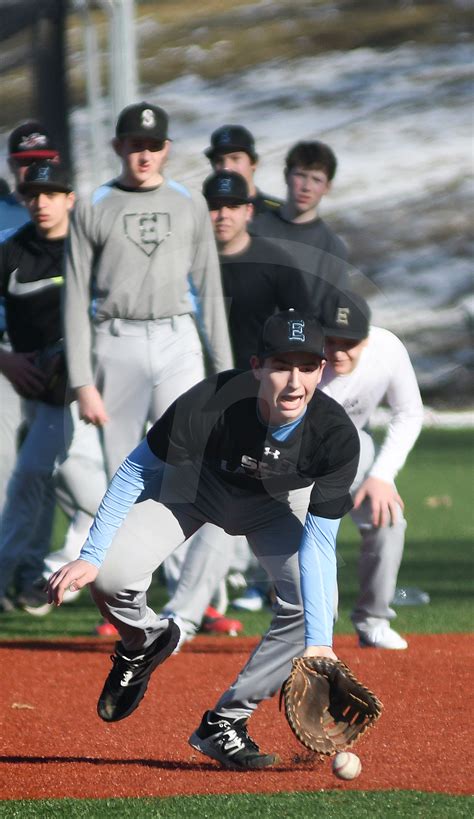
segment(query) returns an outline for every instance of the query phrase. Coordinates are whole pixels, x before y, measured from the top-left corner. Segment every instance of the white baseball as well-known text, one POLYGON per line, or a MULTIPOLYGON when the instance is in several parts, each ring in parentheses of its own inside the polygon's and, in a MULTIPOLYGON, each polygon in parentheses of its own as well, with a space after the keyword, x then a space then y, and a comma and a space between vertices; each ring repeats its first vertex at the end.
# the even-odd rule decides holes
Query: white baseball
POLYGON ((362 768, 360 760, 357 755, 350 752, 339 752, 334 758, 332 764, 332 773, 338 778, 345 780, 351 780, 357 778, 361 772, 362 768))

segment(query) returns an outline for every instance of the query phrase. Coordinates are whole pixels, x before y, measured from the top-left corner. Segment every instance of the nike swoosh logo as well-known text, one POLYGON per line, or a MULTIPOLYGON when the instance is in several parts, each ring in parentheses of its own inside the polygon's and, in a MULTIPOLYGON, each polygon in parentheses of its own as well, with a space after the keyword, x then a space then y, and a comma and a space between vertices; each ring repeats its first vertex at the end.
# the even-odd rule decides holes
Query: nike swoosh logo
POLYGON ((61 276, 52 277, 30 282, 22 282, 18 281, 18 267, 11 273, 7 291, 12 295, 19 296, 27 296, 41 291, 53 286, 56 287, 63 285, 65 277, 61 276))

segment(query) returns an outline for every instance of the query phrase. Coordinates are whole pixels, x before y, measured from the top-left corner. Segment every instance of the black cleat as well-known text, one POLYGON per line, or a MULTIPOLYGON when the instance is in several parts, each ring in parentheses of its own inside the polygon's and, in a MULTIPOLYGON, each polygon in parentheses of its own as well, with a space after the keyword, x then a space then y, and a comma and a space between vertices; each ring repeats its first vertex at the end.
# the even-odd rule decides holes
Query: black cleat
POLYGON ((211 711, 207 711, 203 716, 201 724, 189 739, 189 744, 198 751, 216 760, 229 769, 245 771, 262 769, 273 765, 279 761, 275 754, 261 754, 258 745, 250 738, 247 732, 246 719, 226 719, 211 711))
POLYGON ((137 708, 146 691, 150 677, 155 668, 170 656, 176 647, 180 636, 180 629, 171 619, 170 624, 165 632, 158 637, 148 649, 135 651, 126 651, 120 641, 116 643, 115 654, 111 656, 113 667, 108 676, 98 702, 97 711, 100 718, 108 722, 118 721, 127 717, 137 708))

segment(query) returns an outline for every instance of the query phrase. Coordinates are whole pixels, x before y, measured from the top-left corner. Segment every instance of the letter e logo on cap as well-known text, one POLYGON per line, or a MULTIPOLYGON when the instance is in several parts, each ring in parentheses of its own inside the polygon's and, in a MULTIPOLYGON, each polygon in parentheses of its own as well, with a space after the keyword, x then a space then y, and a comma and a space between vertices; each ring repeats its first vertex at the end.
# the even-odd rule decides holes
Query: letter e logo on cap
POLYGON ((350 308, 346 307, 341 307, 337 309, 336 324, 341 325, 348 326, 350 313, 350 308))
POLYGON ((220 178, 218 185, 218 192, 222 194, 227 194, 232 192, 232 180, 229 178, 220 178))
POLYGON ((288 340, 292 341, 305 342, 305 336, 304 332, 305 326, 305 322, 293 320, 294 321, 288 321, 288 325, 289 331, 288 340))

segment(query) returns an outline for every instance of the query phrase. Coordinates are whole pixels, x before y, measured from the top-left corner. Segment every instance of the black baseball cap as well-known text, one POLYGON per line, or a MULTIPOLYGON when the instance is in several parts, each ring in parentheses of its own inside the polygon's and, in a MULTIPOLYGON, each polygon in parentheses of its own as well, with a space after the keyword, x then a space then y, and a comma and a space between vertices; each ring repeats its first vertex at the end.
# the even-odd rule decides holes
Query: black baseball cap
POLYGON ((371 316, 371 312, 368 304, 363 297, 355 293, 342 292, 337 294, 334 298, 328 300, 323 309, 322 320, 325 336, 358 340, 363 340, 368 336, 371 316))
POLYGON ((8 142, 8 147, 9 157, 13 159, 33 159, 31 160, 52 159, 58 157, 58 152, 49 134, 42 124, 34 120, 30 120, 19 125, 11 132, 8 142))
POLYGON ((246 181, 242 175, 231 171, 220 171, 207 177, 203 185, 203 194, 210 205, 213 202, 220 202, 232 204, 247 204, 252 201, 249 195, 248 186, 246 181))
POLYGON ((255 163, 258 158, 255 148, 255 143, 253 135, 244 127, 239 125, 224 125, 213 132, 211 136, 211 146, 205 150, 205 154, 211 161, 216 154, 225 154, 240 151, 246 152, 255 163))
POLYGON ((168 139, 168 114, 161 108, 144 101, 139 103, 130 105, 123 109, 119 115, 116 126, 116 137, 120 139, 128 137, 142 137, 154 139, 158 141, 163 142, 168 139))
POLYGON ((22 194, 40 189, 44 189, 59 192, 69 193, 73 191, 73 187, 69 173, 65 167, 59 163, 49 160, 45 160, 41 162, 35 162, 30 165, 27 170, 23 181, 18 187, 19 192, 22 194))
POLYGON ((322 326, 316 317, 312 314, 300 312, 292 308, 275 314, 266 320, 258 344, 258 356, 264 358, 290 352, 306 352, 314 354, 323 359, 325 358, 324 345, 324 334, 322 326))

